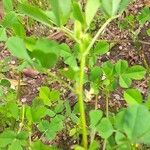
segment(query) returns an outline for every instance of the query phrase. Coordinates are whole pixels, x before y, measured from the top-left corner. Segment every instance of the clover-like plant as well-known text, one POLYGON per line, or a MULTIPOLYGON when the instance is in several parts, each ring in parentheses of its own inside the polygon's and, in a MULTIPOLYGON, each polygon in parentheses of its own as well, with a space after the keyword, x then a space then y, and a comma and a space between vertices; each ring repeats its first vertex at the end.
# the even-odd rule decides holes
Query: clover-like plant
MULTIPOLYGON (((5 16, 1 23, 1 35, 0 37, 1 41, 6 41, 6 45, 11 54, 21 60, 20 63, 19 71, 21 71, 26 67, 30 66, 47 75, 52 77, 74 93, 77 97, 78 101, 78 110, 80 119, 70 111, 69 105, 65 103, 65 107, 62 109, 63 103, 60 99, 60 93, 57 91, 50 91, 48 87, 41 87, 39 91, 39 96, 33 102, 31 106, 22 106, 22 120, 17 136, 15 133, 7 132, 1 135, 1 139, 9 135, 14 139, 18 140, 18 136, 22 133, 22 129, 25 117, 28 123, 27 126, 29 133, 29 147, 35 149, 40 145, 43 149, 47 149, 47 146, 43 146, 41 142, 32 143, 31 138, 32 127, 33 123, 43 134, 43 136, 50 140, 55 139, 56 134, 63 129, 63 122, 65 118, 63 115, 57 114, 58 113, 65 108, 72 119, 77 125, 79 129, 79 134, 82 133, 82 144, 75 146, 76 150, 82 149, 86 150, 88 149, 93 150, 99 147, 97 143, 94 139, 97 132, 104 140, 103 150, 106 148, 107 140, 115 131, 114 126, 109 118, 108 101, 109 93, 117 88, 118 82, 121 87, 126 88, 131 87, 132 79, 139 80, 143 78, 146 72, 144 68, 140 66, 135 66, 129 67, 126 61, 121 60, 114 64, 110 62, 106 62, 100 67, 95 67, 96 60, 99 55, 103 55, 109 51, 109 44, 103 41, 97 42, 99 37, 110 23, 112 21, 119 17, 132 0, 88 0, 85 6, 83 9, 77 0, 48 0, 48 6, 46 11, 31 5, 26 1, 18 0, 15 12, 13 9, 12 0, 5 0, 4 5, 6 12, 5 16), (27 36, 24 29, 22 17, 27 16, 52 29, 62 32, 75 43, 74 46, 69 47, 66 43, 60 43, 46 38, 30 37, 27 36), (87 125, 86 112, 84 104, 85 98, 84 84, 90 81, 90 86, 94 88, 95 95, 100 90, 104 91, 106 95, 106 117, 102 118, 103 114, 100 110, 94 110, 90 111, 90 129, 87 131, 87 125), (98 10, 101 11, 105 18, 105 22, 93 37, 89 32, 90 26, 98 10), (73 86, 62 80, 54 74, 52 73, 51 69, 56 66, 57 62, 62 60, 67 67, 67 70, 60 69, 59 73, 67 78, 72 82, 73 86), (90 71, 89 80, 85 72, 87 66, 90 71), (6 33, 6 28, 12 36, 7 38, 6 33), (88 134, 90 130, 91 141, 88 140, 88 134), (46 120, 45 117, 51 118, 46 120)), ((128 125, 125 120, 127 114, 133 111, 133 115, 135 115, 134 111, 141 109, 146 113, 150 113, 145 108, 140 106, 141 107, 133 107, 133 109, 129 108, 123 112, 125 116, 122 116, 123 124, 128 125)), ((132 144, 139 143, 143 143, 144 139, 149 140, 147 138, 137 141, 138 133, 134 139, 134 134, 130 134, 126 128, 119 130, 123 133, 127 134, 132 144)), ((128 101, 129 94, 130 92, 126 90, 125 99, 128 101)), ((9 145, 12 140, 11 140, 4 145, 5 146, 9 145)), ((120 136, 117 140, 117 144, 120 143, 120 136)), ((23 140, 25 140, 27 136, 23 136, 23 140)), ((139 95, 135 91, 135 96, 139 95)), ((132 117, 130 121, 136 118, 132 117)), ((19 148, 25 145, 21 144, 19 148)), ((147 125, 146 130, 150 127, 147 125)), ((120 128, 116 127, 116 131, 120 128)), ((140 135, 144 133, 141 131, 140 135)))

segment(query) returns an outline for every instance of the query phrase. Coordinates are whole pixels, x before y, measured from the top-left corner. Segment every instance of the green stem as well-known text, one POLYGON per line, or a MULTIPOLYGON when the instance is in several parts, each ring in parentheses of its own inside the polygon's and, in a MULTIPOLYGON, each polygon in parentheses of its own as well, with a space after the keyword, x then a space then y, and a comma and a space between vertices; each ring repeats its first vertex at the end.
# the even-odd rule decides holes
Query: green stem
POLYGON ((22 111, 21 122, 19 125, 18 133, 20 133, 22 129, 22 128, 24 125, 25 112, 25 105, 23 103, 22 107, 22 111))
POLYGON ((106 148, 107 140, 105 138, 103 146, 103 150, 107 149, 106 148))
POLYGON ((108 119, 109 115, 109 91, 106 91, 106 116, 108 119))
POLYGON ((83 87, 84 81, 84 73, 85 63, 86 57, 82 55, 80 65, 80 77, 79 86, 77 90, 78 90, 78 95, 79 99, 78 100, 81 118, 82 132, 83 139, 82 143, 83 141, 83 145, 85 149, 86 150, 87 150, 88 146, 87 133, 86 123, 86 119, 84 118, 86 118, 85 114, 84 103, 84 97, 83 93, 84 93, 83 87))
MULTIPOLYGON (((92 144, 95 138, 96 133, 96 129, 93 129, 93 131, 91 131, 91 136, 90 134, 91 140, 92 141, 90 141, 92 144)), ((98 108, 98 93, 95 97, 95 110, 99 109, 98 108)))
POLYGON ((20 100, 20 95, 21 83, 20 85, 21 81, 22 73, 20 71, 19 74, 17 89, 17 97, 16 95, 17 100, 21 101, 20 100))
POLYGON ((87 55, 92 47, 93 47, 94 43, 96 42, 100 35, 111 21, 119 16, 115 16, 113 17, 108 19, 102 26, 98 31, 97 34, 96 34, 91 42, 85 52, 85 55, 87 55))

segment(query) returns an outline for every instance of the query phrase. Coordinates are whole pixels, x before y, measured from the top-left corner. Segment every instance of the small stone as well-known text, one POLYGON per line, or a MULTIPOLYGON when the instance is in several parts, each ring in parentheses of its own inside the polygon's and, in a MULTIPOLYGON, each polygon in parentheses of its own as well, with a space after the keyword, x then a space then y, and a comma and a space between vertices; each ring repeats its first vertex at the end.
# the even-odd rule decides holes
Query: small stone
POLYGON ((15 60, 12 60, 10 63, 10 64, 15 65, 16 64, 15 60))
POLYGON ((26 98, 22 98, 21 101, 23 103, 24 103, 28 100, 26 98))
POLYGON ((119 49, 122 50, 124 48, 121 46, 119 46, 119 49))

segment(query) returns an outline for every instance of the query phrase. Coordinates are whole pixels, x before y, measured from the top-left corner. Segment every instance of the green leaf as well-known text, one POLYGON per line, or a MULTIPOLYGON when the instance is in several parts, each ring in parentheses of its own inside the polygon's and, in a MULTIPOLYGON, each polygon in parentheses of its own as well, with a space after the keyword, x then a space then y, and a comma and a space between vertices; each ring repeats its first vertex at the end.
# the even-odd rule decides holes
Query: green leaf
POLYGON ((89 114, 90 118, 90 127, 92 128, 96 128, 96 126, 100 121, 102 117, 103 113, 101 110, 91 110, 89 114))
POLYGON ((7 28, 11 28, 14 23, 18 22, 17 16, 15 12, 10 12, 6 14, 3 19, 1 25, 2 23, 3 27, 7 28))
POLYGON ((26 33, 23 25, 20 21, 19 23, 19 19, 17 22, 13 23, 13 25, 12 25, 15 35, 22 37, 25 37, 26 35, 26 33))
POLYGON ((119 73, 119 75, 125 73, 128 67, 128 62, 124 60, 119 60, 115 65, 115 69, 118 75, 119 73))
POLYGON ((117 12, 119 8, 119 3, 120 5, 121 0, 101 0, 101 5, 103 10, 106 14, 107 15, 111 17, 117 14, 117 12))
POLYGON ((143 8, 139 15, 137 16, 139 17, 137 17, 140 24, 143 25, 148 21, 150 20, 150 11, 149 7, 144 7, 146 8, 143 8))
POLYGON ((0 30, 0 43, 2 41, 6 41, 7 39, 6 29, 1 27, 0 30))
POLYGON ((8 148, 8 150, 23 150, 23 149, 19 140, 14 140, 8 148))
POLYGON ((139 65, 137 65, 130 67, 126 72, 126 76, 132 79, 139 80, 143 79, 146 73, 146 69, 143 67, 139 65))
POLYGON ((119 7, 119 11, 118 9, 119 13, 122 13, 127 7, 132 1, 133 3, 133 0, 121 0, 119 7))
POLYGON ((150 28, 147 30, 146 31, 147 35, 150 36, 150 28))
POLYGON ((35 141, 37 142, 32 142, 32 150, 59 150, 57 148, 43 144, 41 141, 35 141))
POLYGON ((94 140, 90 145, 88 150, 98 150, 99 148, 99 143, 98 142, 94 140))
POLYGON ((50 106, 51 104, 50 97, 49 99, 50 89, 48 87, 44 86, 43 86, 41 87, 40 88, 39 93, 39 97, 43 100, 44 104, 50 106))
POLYGON ((29 46, 31 46, 31 51, 38 50, 39 50, 45 53, 54 53, 55 55, 59 55, 60 47, 59 49, 59 44, 56 42, 48 39, 40 38, 40 40, 39 38, 36 42, 35 39, 31 39, 31 43, 29 44, 33 44, 29 46))
POLYGON ((68 45, 64 44, 62 44, 59 46, 60 50, 60 54, 59 55, 64 59, 64 63, 68 65, 75 71, 77 71, 79 68, 77 64, 77 62, 76 58, 71 51, 68 45))
POLYGON ((143 99, 141 94, 138 90, 134 89, 129 89, 125 91, 124 94, 124 98, 125 100, 129 105, 140 104, 142 103, 143 99))
POLYGON ((10 112, 11 116, 15 118, 16 119, 20 118, 19 117, 19 109, 17 104, 15 103, 17 102, 9 102, 7 105, 8 111, 10 112))
POLYGON ((132 144, 150 144, 150 113, 146 107, 142 105, 135 105, 126 109, 123 116, 122 117, 122 123, 123 131, 129 140, 130 140, 132 144))
POLYGON ((20 140, 21 141, 26 141, 29 135, 28 131, 22 131, 16 135, 16 139, 20 140))
POLYGON ((5 12, 9 12, 13 10, 13 4, 12 0, 3 0, 3 4, 5 12))
POLYGON ((30 56, 29 56, 25 47, 25 45, 23 39, 22 39, 18 37, 11 37, 7 40, 6 45, 7 47, 12 54, 13 55, 21 59, 24 59, 30 62, 31 62, 30 56))
POLYGON ((99 67, 93 67, 92 69, 91 67, 90 80, 94 82, 95 80, 97 83, 97 80, 100 80, 100 76, 102 75, 102 69, 99 67))
POLYGON ((41 132, 45 132, 45 133, 46 138, 48 138, 50 140, 56 139, 55 138, 58 132, 60 132, 63 128, 63 121, 64 117, 62 115, 58 115, 54 117, 51 121, 51 122, 46 121, 48 120, 43 120, 42 123, 41 121, 38 127, 41 132), (46 132, 44 131, 48 131, 46 132))
POLYGON ((86 18, 86 22, 88 26, 89 26, 93 19, 100 5, 100 1, 98 0, 88 0, 86 4, 85 12, 86 18))
POLYGON ((45 53, 42 51, 38 50, 34 50, 32 53, 33 58, 36 58, 40 66, 41 67, 49 69, 53 67, 54 67, 55 63, 56 65, 57 59, 57 55, 53 53, 45 53))
POLYGON ((103 55, 107 53, 109 51, 110 47, 108 43, 104 41, 101 41, 97 43, 95 49, 94 48, 94 53, 98 55, 103 55))
POLYGON ((74 2, 73 3, 73 14, 74 18, 80 22, 81 24, 85 24, 85 19, 83 13, 79 4, 80 3, 74 2))
POLYGON ((42 120, 40 119, 47 115, 47 111, 48 111, 46 107, 44 106, 43 101, 40 100, 42 99, 35 99, 33 102, 31 107, 27 106, 29 107, 26 107, 26 117, 27 119, 30 123, 35 122, 39 122, 42 120))
POLYGON ((127 75, 121 75, 119 78, 119 85, 123 88, 129 88, 131 85, 132 84, 132 80, 129 78, 125 76, 127 75))
POLYGON ((111 78, 114 73, 114 65, 109 61, 106 62, 102 64, 102 69, 106 77, 111 78))
POLYGON ((60 100, 60 92, 57 90, 52 90, 52 92, 51 90, 49 94, 50 100, 51 102, 55 102, 59 100, 60 100))
POLYGON ((107 16, 112 17, 118 14, 118 13, 122 13, 126 8, 128 5, 132 0, 101 0, 101 4, 102 8, 106 15, 109 15, 107 16))
POLYGON ((51 5, 52 10, 54 14, 56 22, 57 25, 60 26, 66 23, 70 13, 71 9, 71 0, 64 0, 66 1, 62 0, 49 0, 51 5))
POLYGON ((19 3, 18 6, 18 8, 19 12, 23 13, 23 14, 28 16, 34 19, 39 22, 41 22, 41 23, 46 25, 49 26, 51 25, 51 21, 48 16, 44 13, 45 12, 40 9, 34 6, 32 6, 28 4, 23 3, 19 3))
POLYGON ((15 135, 14 131, 8 130, 4 131, 4 132, 0 134, 0 147, 5 147, 9 144, 12 143, 13 139, 14 140, 16 135, 15 135))
POLYGON ((102 138, 106 139, 111 136, 113 132, 113 128, 111 123, 109 119, 107 118, 103 118, 100 123, 97 127, 97 130, 100 135, 102 138))
POLYGON ((60 14, 59 1, 60 0, 49 0, 52 8, 52 10, 55 16, 56 23, 59 27, 61 24, 61 19, 59 18, 61 18, 60 14))

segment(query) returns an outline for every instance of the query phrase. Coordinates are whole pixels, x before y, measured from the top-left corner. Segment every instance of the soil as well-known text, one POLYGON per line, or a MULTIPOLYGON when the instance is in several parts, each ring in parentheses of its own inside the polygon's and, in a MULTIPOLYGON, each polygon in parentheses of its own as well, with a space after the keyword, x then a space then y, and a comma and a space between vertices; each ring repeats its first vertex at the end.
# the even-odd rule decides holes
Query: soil
MULTIPOLYGON (((112 60, 110 61, 115 62, 120 59, 124 59, 128 61, 130 65, 138 64, 145 65, 144 61, 145 59, 149 67, 150 65, 150 37, 146 34, 146 30, 150 28, 150 23, 145 25, 142 29, 139 35, 139 40, 149 42, 149 44, 139 43, 140 47, 137 47, 136 43, 133 43, 130 34, 127 30, 123 32, 119 29, 116 22, 112 22, 106 30, 104 35, 99 39, 106 39, 109 41, 117 40, 115 46, 111 49, 110 54, 104 56, 99 58, 100 64, 107 60, 112 60)), ((47 85, 47 80, 47 76, 36 71, 31 69, 28 69, 23 71, 22 78, 22 82, 25 84, 21 86, 21 100, 24 102, 28 102, 30 105, 35 96, 37 96, 39 87, 42 85, 47 85)), ((38 36, 44 36, 50 39, 56 40, 60 42, 60 43, 65 42, 71 46, 72 42, 67 38, 66 38, 64 34, 56 31, 50 31, 46 28, 41 25, 37 24, 34 28, 30 30, 30 34, 35 34, 38 36)), ((118 111, 121 107, 125 105, 123 98, 123 90, 119 88, 119 89, 112 94, 109 99, 109 103, 110 111, 114 112, 118 111)), ((61 89, 65 98, 70 100, 71 105, 74 105, 76 102, 76 98, 73 93, 61 86, 57 81, 53 83, 48 85, 49 86, 55 89, 61 89)), ((133 82, 133 87, 138 88, 142 93, 145 98, 146 98, 149 92, 150 92, 148 86, 149 77, 147 76, 144 80, 140 81, 133 82)), ((130 6, 126 14, 130 13, 136 15, 145 5, 149 6, 149 1, 145 0, 138 0, 130 6)), ((15 68, 18 62, 14 57, 9 63, 12 66, 9 72, 4 73, 7 78, 15 80, 17 82, 19 76, 16 72, 15 68)), ((68 136, 61 133, 57 138, 56 143, 60 145, 66 146, 64 149, 70 150, 68 136)), ((0 43, 0 61, 2 61, 5 57, 10 56, 9 52, 4 47, 3 43, 0 43)), ((104 96, 98 95, 98 108, 105 109, 105 101, 104 96)), ((94 103, 95 97, 88 105, 90 107, 94 107, 94 103)), ((0 17, 3 13, 1 6, 1 0, 0 2, 0 17)), ((74 140, 70 142, 75 142, 74 140)))

